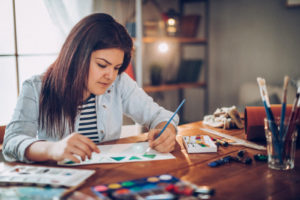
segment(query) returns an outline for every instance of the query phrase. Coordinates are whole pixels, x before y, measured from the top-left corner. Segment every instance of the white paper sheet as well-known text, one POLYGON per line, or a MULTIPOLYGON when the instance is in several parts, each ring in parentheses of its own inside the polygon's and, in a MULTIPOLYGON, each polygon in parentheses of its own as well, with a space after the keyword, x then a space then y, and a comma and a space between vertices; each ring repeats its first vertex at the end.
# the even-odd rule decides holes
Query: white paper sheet
POLYGON ((91 159, 86 159, 85 161, 81 161, 81 163, 74 163, 74 162, 66 160, 57 164, 61 165, 83 165, 90 164, 113 163, 136 162, 145 161, 149 161, 169 159, 174 159, 175 157, 170 153, 161 153, 155 150, 151 149, 149 152, 145 153, 147 149, 149 146, 148 142, 142 142, 140 143, 117 144, 109 145, 98 145, 99 148, 101 152, 99 153, 93 153, 91 159))

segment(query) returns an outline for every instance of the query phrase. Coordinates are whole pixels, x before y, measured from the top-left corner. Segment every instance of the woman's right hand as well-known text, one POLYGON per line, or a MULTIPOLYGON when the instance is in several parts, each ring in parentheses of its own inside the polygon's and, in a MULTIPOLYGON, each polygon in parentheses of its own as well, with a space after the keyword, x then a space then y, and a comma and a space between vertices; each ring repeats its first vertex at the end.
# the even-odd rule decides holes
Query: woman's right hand
POLYGON ((68 136, 60 141, 54 142, 49 146, 48 151, 48 155, 51 160, 60 161, 67 159, 71 160, 77 163, 80 163, 80 160, 74 155, 76 155, 80 156, 82 161, 84 161, 86 157, 87 156, 90 160, 92 153, 93 152, 100 153, 100 151, 96 144, 93 141, 86 137, 80 134, 76 133, 73 133, 68 136))

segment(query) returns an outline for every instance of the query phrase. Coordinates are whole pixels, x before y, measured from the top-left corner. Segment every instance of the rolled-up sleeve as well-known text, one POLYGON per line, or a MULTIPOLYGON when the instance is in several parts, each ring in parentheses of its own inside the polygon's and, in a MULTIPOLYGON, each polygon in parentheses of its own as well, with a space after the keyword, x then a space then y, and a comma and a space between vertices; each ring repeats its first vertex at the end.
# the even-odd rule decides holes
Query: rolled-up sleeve
POLYGON ((39 83, 35 84, 33 79, 24 81, 22 89, 18 98, 16 107, 14 113, 10 122, 7 126, 5 132, 3 147, 3 152, 4 158, 8 161, 14 161, 31 162, 25 158, 25 151, 28 146, 34 142, 38 140, 36 136, 37 136, 38 124, 38 113, 40 85, 39 83))
MULTIPOLYGON (((147 94, 146 94, 142 88, 138 87, 137 83, 130 78, 130 77, 123 73, 120 77, 120 85, 122 89, 122 96, 124 113, 138 123, 146 126, 151 129, 156 127, 160 123, 169 120, 173 114, 173 113, 160 106, 152 100, 154 99, 147 94)), ((171 122, 176 128, 179 122, 179 118, 177 114, 171 122)))

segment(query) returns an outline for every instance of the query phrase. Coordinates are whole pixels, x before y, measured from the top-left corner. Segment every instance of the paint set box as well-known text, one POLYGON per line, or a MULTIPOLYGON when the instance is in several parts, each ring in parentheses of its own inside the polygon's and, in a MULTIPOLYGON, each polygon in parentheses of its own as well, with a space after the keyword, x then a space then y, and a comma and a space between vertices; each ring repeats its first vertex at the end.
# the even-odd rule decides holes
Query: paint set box
POLYGON ((161 175, 148 177, 144 178, 121 182, 104 185, 98 185, 91 188, 94 193, 102 200, 154 200, 163 199, 170 200, 174 199, 181 200, 193 200, 205 198, 206 199, 214 194, 214 190, 206 186, 199 187, 195 185, 188 182, 183 181, 171 175, 167 174, 163 174, 161 175))
POLYGON ((194 136, 182 136, 183 143, 188 153, 204 153, 213 152, 217 152, 217 147, 216 145, 208 135, 198 135, 194 136))

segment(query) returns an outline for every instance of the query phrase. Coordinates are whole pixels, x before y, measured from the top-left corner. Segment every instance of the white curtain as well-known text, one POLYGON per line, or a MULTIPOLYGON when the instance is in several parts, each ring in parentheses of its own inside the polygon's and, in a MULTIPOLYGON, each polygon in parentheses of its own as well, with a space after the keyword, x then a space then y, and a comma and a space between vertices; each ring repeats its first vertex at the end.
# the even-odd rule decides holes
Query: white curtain
POLYGON ((93 0, 44 0, 44 2, 48 11, 49 15, 53 22, 59 29, 64 37, 66 37, 71 29, 79 20, 93 12, 94 2, 93 0))

